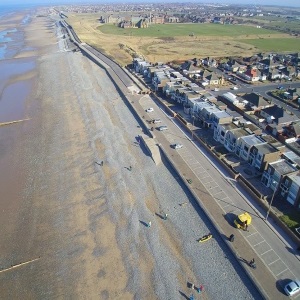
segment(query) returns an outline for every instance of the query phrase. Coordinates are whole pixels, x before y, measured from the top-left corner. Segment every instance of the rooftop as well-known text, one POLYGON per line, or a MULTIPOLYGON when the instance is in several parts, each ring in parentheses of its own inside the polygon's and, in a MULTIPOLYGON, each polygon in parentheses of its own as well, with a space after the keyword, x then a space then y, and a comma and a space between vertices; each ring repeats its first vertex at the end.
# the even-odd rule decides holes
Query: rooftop
POLYGON ((298 173, 294 173, 296 174, 291 174, 286 177, 288 177, 300 187, 300 174, 298 173))
POLYGON ((262 143, 264 144, 255 145, 255 146, 258 150, 260 153, 265 154, 278 152, 278 149, 277 149, 271 145, 267 143, 262 143))
POLYGON ((279 175, 284 175, 297 171, 297 168, 293 166, 284 159, 282 159, 275 162, 269 163, 269 165, 273 167, 277 173, 281 174, 279 175))
POLYGON ((250 135, 242 137, 240 138, 242 139, 250 146, 256 145, 264 143, 259 137, 254 134, 250 135))

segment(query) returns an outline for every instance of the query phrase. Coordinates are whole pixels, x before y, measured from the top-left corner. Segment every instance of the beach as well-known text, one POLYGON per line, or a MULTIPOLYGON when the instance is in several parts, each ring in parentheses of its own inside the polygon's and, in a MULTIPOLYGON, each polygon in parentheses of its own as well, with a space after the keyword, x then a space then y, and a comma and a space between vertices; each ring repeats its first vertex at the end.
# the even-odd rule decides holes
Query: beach
MULTIPOLYGON (((0 187, 1 191, 0 212, 0 254, 1 299, 185 299, 193 292, 186 284, 191 282, 198 286, 202 285, 206 288, 201 294, 195 295, 195 299, 259 299, 251 283, 228 249, 222 247, 222 239, 217 237, 202 247, 195 242, 198 237, 213 230, 209 221, 200 209, 192 205, 192 197, 166 162, 156 166, 152 159, 137 143, 136 137, 141 133, 138 123, 104 70, 100 68, 79 52, 66 51, 60 48, 58 30, 50 9, 45 9, 38 14, 33 12, 31 20, 26 26, 19 25, 29 12, 20 12, 10 17, 6 22, 22 31, 24 45, 9 58, 1 60, 0 64, 8 70, 1 80, 0 122, 19 120, 25 121, 0 127, 0 187), (167 221, 159 216, 168 213, 167 221), (188 202, 184 208, 178 204, 188 202), (144 226, 151 220, 151 227, 144 226)), ((6 28, 1 19, 0 29, 6 28)))

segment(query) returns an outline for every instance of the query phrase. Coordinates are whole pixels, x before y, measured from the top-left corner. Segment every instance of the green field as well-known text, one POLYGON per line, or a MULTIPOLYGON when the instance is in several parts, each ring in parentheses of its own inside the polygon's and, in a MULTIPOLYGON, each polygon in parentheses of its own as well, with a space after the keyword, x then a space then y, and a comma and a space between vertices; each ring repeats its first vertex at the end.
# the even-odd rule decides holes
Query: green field
POLYGON ((263 51, 268 52, 272 51, 277 52, 287 52, 285 51, 294 52, 298 52, 300 48, 300 39, 296 38, 282 38, 274 39, 270 38, 266 39, 261 38, 259 39, 249 39, 239 40, 239 42, 250 44, 254 46, 263 51))
POLYGON ((109 24, 106 24, 98 27, 98 29, 102 32, 106 34, 115 35, 130 36, 145 37, 164 37, 187 36, 191 35, 198 36, 228 36, 232 37, 242 35, 264 35, 277 34, 278 32, 261 28, 257 28, 252 26, 234 25, 208 24, 163 24, 151 25, 147 28, 130 28, 128 29, 120 28, 114 25, 109 24))

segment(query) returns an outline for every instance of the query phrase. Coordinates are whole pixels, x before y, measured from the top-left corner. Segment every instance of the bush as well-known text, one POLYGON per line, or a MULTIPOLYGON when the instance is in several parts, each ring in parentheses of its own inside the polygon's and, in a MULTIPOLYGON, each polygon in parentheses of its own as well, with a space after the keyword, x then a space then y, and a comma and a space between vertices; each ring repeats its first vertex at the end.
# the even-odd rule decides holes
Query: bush
POLYGON ((280 220, 284 223, 290 228, 292 229, 296 228, 300 226, 300 213, 298 212, 294 212, 292 213, 280 216, 280 220))

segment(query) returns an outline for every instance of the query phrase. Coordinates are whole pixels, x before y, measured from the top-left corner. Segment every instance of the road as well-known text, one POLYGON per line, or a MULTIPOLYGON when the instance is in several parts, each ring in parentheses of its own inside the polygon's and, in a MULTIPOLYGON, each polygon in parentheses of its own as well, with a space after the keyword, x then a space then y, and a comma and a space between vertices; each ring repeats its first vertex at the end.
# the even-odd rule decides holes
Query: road
MULTIPOLYGON (((273 83, 266 83, 258 85, 252 84, 254 85, 248 84, 238 79, 235 81, 230 81, 234 84, 231 86, 237 86, 239 90, 233 90, 230 88, 218 90, 217 92, 213 91, 210 92, 216 96, 222 95, 227 92, 230 92, 234 94, 245 93, 249 93, 253 92, 261 95, 275 104, 280 107, 282 107, 288 111, 291 111, 295 115, 300 118, 300 113, 299 109, 285 103, 276 98, 269 95, 269 92, 276 90, 279 85, 285 89, 292 88, 300 88, 300 82, 295 82, 273 83)), ((221 74, 225 75, 225 78, 232 77, 232 75, 223 74, 220 70, 215 68, 221 74)))

